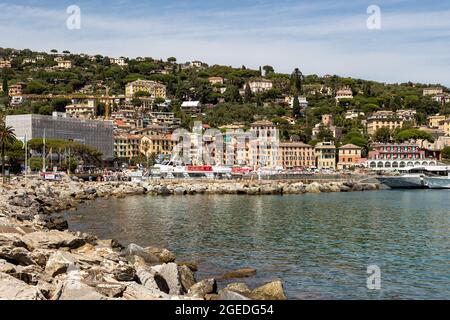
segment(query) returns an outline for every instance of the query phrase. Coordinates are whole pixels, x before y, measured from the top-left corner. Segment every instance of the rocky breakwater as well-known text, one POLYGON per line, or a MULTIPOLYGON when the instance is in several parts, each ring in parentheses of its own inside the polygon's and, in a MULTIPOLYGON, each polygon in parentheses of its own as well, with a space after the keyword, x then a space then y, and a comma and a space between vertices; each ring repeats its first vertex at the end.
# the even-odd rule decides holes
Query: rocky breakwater
POLYGON ((176 182, 163 181, 156 183, 143 183, 142 185, 146 193, 153 195, 182 195, 205 194, 226 194, 249 195, 272 195, 295 194, 318 193, 369 191, 379 190, 380 186, 377 184, 364 184, 353 182, 327 182, 321 183, 315 182, 308 184, 302 182, 290 181, 241 182, 219 181, 210 181, 206 182, 196 181, 176 182))
MULTIPOLYGON (((85 183, 68 180, 53 183, 36 180, 15 180, 0 188, 0 300, 107 300, 111 299, 130 300, 163 300, 264 299, 286 299, 282 284, 279 280, 252 290, 242 284, 234 284, 218 292, 216 279, 205 279, 197 281, 195 273, 197 269, 195 263, 177 263, 174 256, 169 250, 151 247, 144 248, 132 243, 125 248, 114 240, 103 240, 85 233, 67 231, 67 223, 58 212, 76 208, 77 203, 98 197, 121 196, 146 193, 165 194, 177 193, 175 189, 184 185, 163 184, 159 185, 124 183, 85 183)), ((206 184, 199 184, 195 192, 212 191, 206 184)))

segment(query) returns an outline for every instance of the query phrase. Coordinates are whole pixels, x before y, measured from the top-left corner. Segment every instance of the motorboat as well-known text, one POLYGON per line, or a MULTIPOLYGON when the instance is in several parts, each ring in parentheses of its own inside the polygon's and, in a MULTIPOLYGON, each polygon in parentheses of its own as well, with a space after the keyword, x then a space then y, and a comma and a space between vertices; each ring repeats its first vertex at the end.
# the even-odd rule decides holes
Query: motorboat
POLYGON ((417 189, 436 188, 440 185, 442 189, 446 184, 445 183, 447 180, 447 185, 450 184, 449 172, 449 167, 443 166, 429 166, 427 167, 417 167, 403 170, 403 173, 398 173, 377 177, 378 180, 383 184, 393 189, 417 189))

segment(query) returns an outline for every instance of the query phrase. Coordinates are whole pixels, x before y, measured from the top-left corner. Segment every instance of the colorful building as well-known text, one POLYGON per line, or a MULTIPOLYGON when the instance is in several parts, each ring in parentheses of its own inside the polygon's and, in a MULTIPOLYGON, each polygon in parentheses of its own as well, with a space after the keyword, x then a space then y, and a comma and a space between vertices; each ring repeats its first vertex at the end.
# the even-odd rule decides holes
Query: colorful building
POLYGON ((347 169, 357 166, 360 162, 362 157, 361 154, 362 148, 352 144, 348 144, 338 148, 338 162, 337 166, 338 170, 347 169))
POLYGON ((151 97, 156 98, 161 98, 166 99, 166 87, 165 85, 155 81, 145 80, 139 80, 141 79, 131 82, 126 85, 125 94, 126 98, 132 99, 137 92, 145 92, 149 93, 151 97))
POLYGON ((320 169, 335 169, 336 167, 336 147, 333 142, 322 142, 318 144, 317 144, 315 148, 316 164, 317 168, 320 169))
POLYGON ((427 166, 432 166, 437 164, 437 160, 432 158, 427 158, 425 150, 421 149, 418 145, 412 144, 376 144, 373 151, 370 151, 367 163, 367 166, 372 169, 385 170, 394 170, 399 168, 427 166))
POLYGON ((279 165, 287 170, 300 169, 315 167, 315 153, 314 148, 310 145, 300 142, 284 142, 280 143, 278 152, 279 156, 279 165))

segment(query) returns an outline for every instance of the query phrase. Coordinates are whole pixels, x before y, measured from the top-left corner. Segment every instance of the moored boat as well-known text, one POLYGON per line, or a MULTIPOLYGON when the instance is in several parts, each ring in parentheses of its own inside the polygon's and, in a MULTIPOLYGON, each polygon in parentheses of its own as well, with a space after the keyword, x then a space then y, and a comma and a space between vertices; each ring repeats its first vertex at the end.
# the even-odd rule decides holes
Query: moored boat
POLYGON ((426 177, 425 179, 425 183, 428 188, 433 189, 450 189, 450 176, 446 176, 448 177, 426 177))
POLYGON ((393 189, 423 189, 427 188, 438 189, 443 189, 450 188, 450 172, 448 167, 442 166, 435 166, 433 167, 420 167, 412 168, 400 174, 387 175, 378 177, 377 178, 381 183, 393 189))
POLYGON ((422 189, 427 188, 424 181, 424 175, 420 174, 406 174, 398 176, 385 176, 376 178, 382 183, 393 189, 422 189))

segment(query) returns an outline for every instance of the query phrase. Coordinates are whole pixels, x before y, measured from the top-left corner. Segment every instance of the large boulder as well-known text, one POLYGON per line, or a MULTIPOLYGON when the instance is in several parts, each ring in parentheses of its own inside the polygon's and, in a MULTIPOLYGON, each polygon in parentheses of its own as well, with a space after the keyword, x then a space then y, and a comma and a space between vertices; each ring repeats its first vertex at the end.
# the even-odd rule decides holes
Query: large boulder
POLYGON ((26 249, 22 247, 2 246, 4 247, 0 247, 0 258, 1 258, 19 265, 26 266, 35 264, 31 256, 31 253, 26 249))
POLYGON ((57 249, 63 247, 74 249, 78 248, 85 244, 85 240, 81 237, 75 236, 70 233, 53 230, 48 232, 44 232, 40 231, 27 234, 22 237, 22 240, 30 250, 41 248, 50 249, 57 249))
POLYGON ((182 287, 184 293, 187 293, 192 286, 196 283, 195 275, 193 271, 188 267, 183 265, 184 266, 178 266, 178 271, 180 278, 180 280, 182 287))
POLYGON ((312 183, 306 186, 305 192, 306 191, 308 193, 319 193, 321 192, 320 188, 320 184, 319 184, 315 182, 313 183, 312 183))
POLYGON ((60 274, 66 273, 70 265, 71 266, 76 266, 76 260, 72 254, 68 252, 58 251, 53 253, 48 260, 45 268, 45 272, 51 276, 54 277, 60 274))
POLYGON ((4 273, 0 273, 0 300, 45 300, 44 296, 37 287, 31 286, 22 281, 17 279, 10 275, 4 273))
POLYGON ((178 271, 178 266, 174 263, 168 263, 170 264, 165 264, 152 267, 152 270, 157 272, 167 283, 169 289, 169 293, 172 295, 179 295, 183 293, 183 291, 179 272, 178 271))
POLYGON ((283 285, 281 281, 275 281, 266 284, 252 291, 252 294, 251 292, 253 298, 259 300, 287 300, 287 298, 284 291, 283 285))
POLYGON ((128 282, 133 281, 136 275, 136 270, 132 266, 126 265, 119 265, 114 269, 113 274, 114 276, 117 281, 124 281, 128 282))
POLYGON ((59 289, 55 294, 55 296, 51 299, 56 300, 72 300, 70 301, 79 300, 107 300, 107 297, 99 293, 96 289, 85 284, 80 282, 75 283, 68 281, 61 285, 59 289))
POLYGON ((136 271, 136 275, 140 283, 144 286, 150 290, 154 291, 155 294, 159 294, 161 292, 168 294, 170 290, 169 286, 165 278, 164 278, 157 272, 151 268, 149 268, 146 266, 139 265, 135 265, 136 271))
POLYGON ((151 300, 170 299, 169 295, 166 294, 160 291, 158 291, 152 290, 142 285, 138 284, 134 282, 130 282, 132 283, 128 283, 126 288, 122 295, 123 298, 127 300, 151 300))
POLYGON ((166 249, 162 248, 152 247, 148 247, 144 250, 155 256, 159 258, 160 263, 169 263, 174 262, 176 258, 174 254, 170 251, 166 249))
POLYGON ((190 296, 203 298, 205 295, 209 294, 213 294, 217 293, 217 283, 215 279, 206 279, 199 282, 194 285, 189 289, 188 294, 190 296))
POLYGON ((143 259, 146 263, 151 265, 160 263, 160 259, 155 255, 149 252, 143 248, 135 244, 131 244, 127 246, 127 247, 122 253, 122 255, 126 257, 128 261, 134 263, 135 257, 139 257, 143 259))

